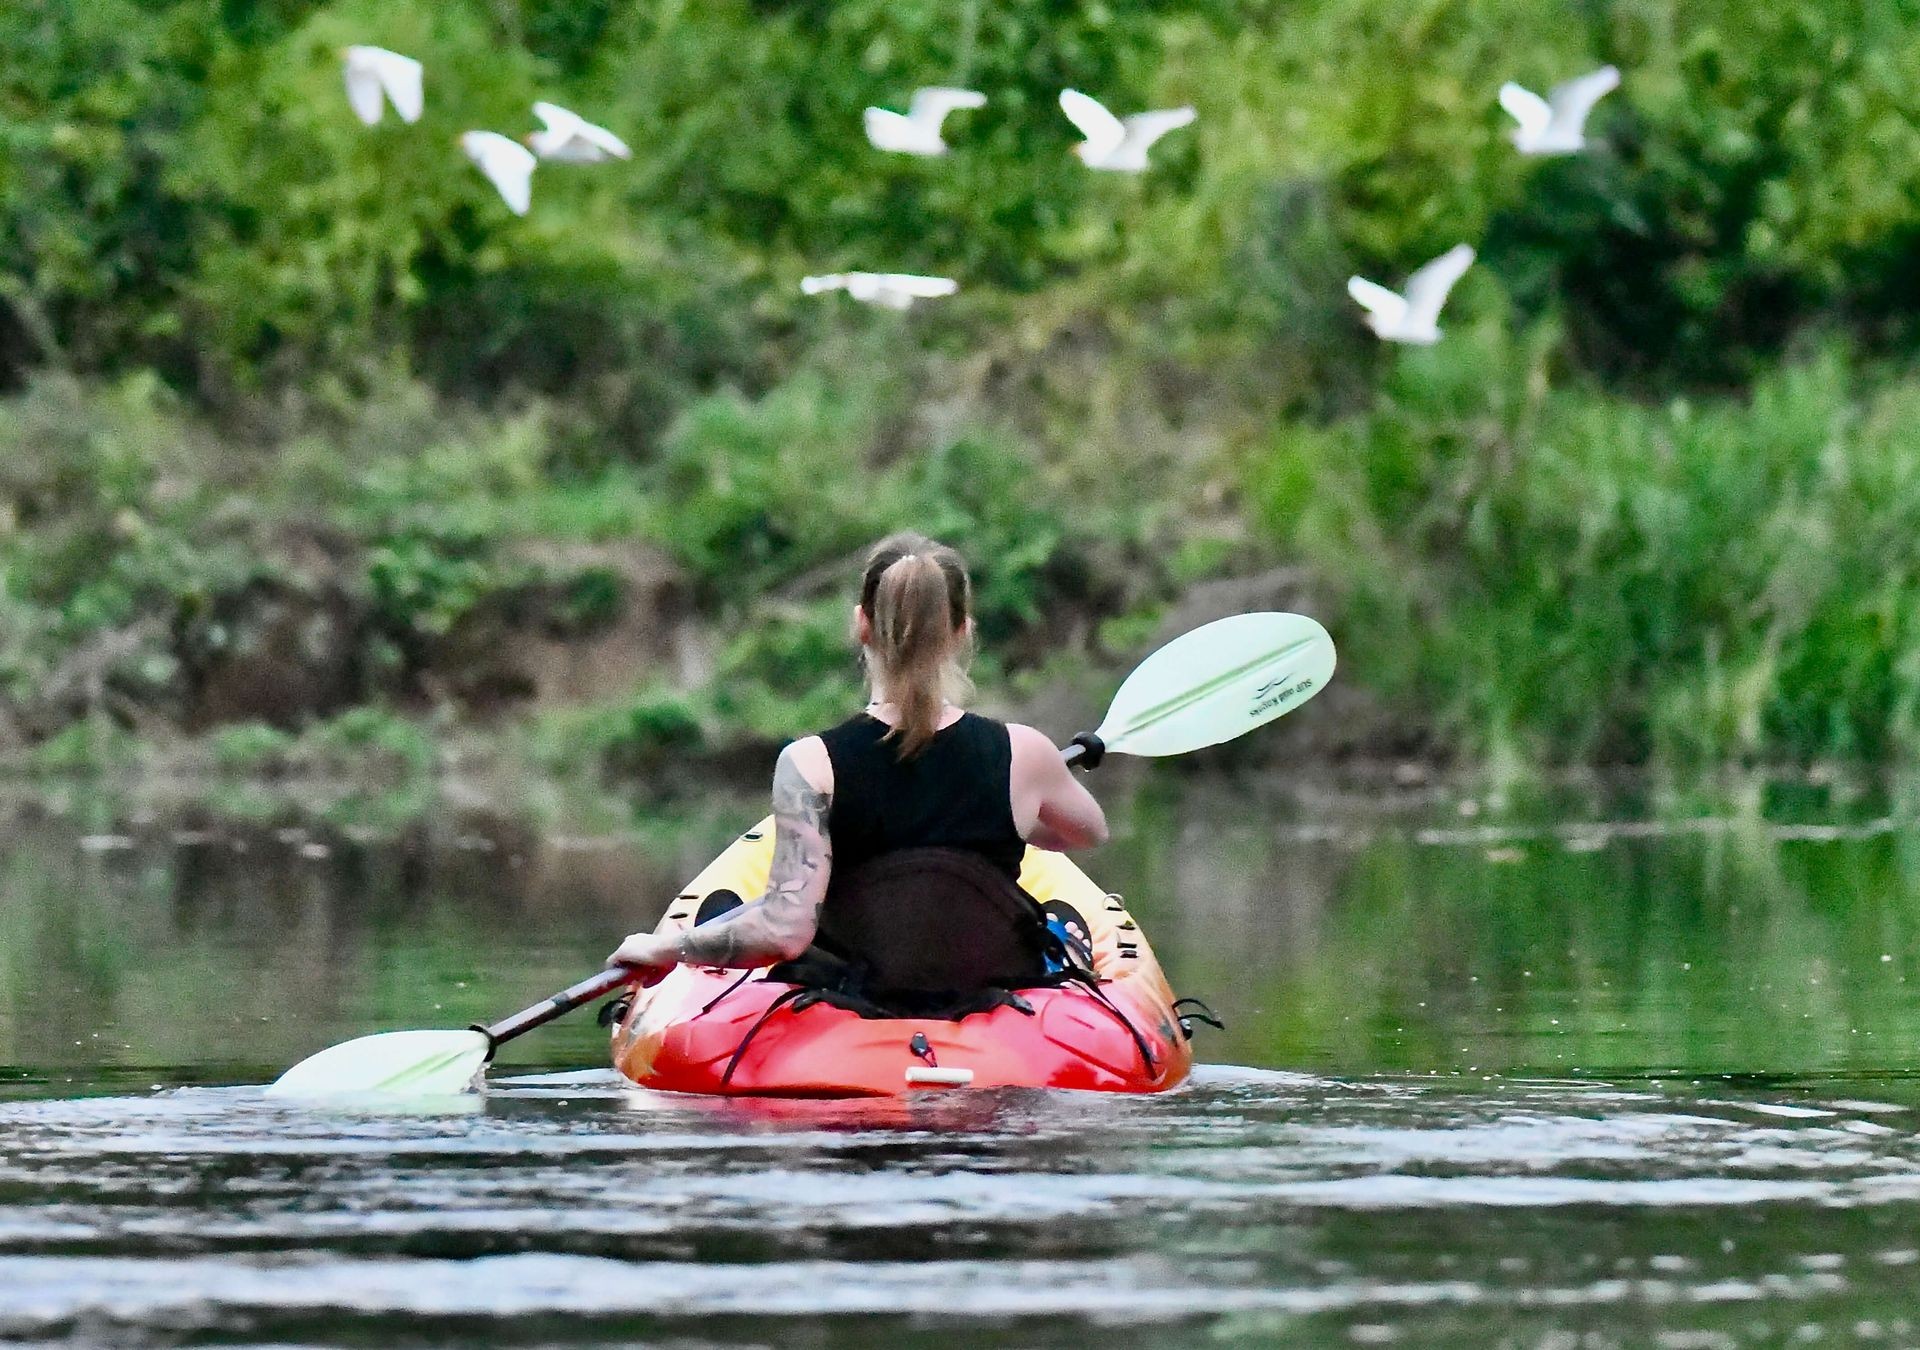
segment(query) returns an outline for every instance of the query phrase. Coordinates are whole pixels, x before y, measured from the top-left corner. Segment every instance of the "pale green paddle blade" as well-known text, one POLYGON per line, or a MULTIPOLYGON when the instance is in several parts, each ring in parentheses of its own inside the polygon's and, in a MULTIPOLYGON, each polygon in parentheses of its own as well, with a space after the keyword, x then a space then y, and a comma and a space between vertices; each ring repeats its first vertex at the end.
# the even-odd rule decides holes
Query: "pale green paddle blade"
POLYGON ((1175 755, 1232 739, 1296 708, 1324 688, 1336 667, 1333 640, 1316 620, 1296 614, 1264 612, 1238 615, 1213 622, 1182 635, 1147 658, 1123 684, 1096 735, 1109 751, 1147 757, 1175 755))
POLYGON ((417 1030, 372 1035, 336 1045, 296 1064, 265 1090, 268 1096, 298 1098, 377 1096, 442 1096, 467 1092, 477 1087, 489 1055, 489 1040, 477 1031, 441 1031, 417 1030))

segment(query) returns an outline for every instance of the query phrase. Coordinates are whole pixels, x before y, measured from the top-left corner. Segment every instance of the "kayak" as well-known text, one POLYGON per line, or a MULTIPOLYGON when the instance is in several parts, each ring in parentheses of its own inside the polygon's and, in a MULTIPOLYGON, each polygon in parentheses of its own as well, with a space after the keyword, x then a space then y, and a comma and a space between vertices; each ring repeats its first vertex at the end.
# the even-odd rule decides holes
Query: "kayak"
MULTIPOLYGON (((1021 1006, 1003 1005, 957 1019, 870 1017, 820 1001, 795 1006, 796 986, 766 978, 766 972, 679 966, 655 985, 638 991, 612 1031, 614 1067, 640 1086, 681 1093, 805 1097, 891 1096, 933 1088, 1041 1087, 1131 1093, 1164 1092, 1186 1079, 1193 1059, 1174 996, 1150 946, 1119 896, 1104 892, 1064 855, 1028 848, 1019 883, 1046 911, 1055 928, 1083 947, 1097 980, 1019 991, 1021 1006)), ((771 865, 774 827, 770 818, 738 838, 676 897, 655 932, 680 933, 764 892, 771 865)))

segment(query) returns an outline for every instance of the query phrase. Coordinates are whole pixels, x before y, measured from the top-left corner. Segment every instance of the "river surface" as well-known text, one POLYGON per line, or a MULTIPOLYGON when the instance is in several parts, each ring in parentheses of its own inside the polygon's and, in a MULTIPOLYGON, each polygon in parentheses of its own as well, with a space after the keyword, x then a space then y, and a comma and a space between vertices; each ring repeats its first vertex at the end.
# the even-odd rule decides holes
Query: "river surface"
POLYGON ((749 799, 599 808, 583 817, 538 801, 501 810, 455 791, 402 811, 192 803, 76 788, 0 804, 0 1343, 98 1345, 1188 1345, 1627 1346, 1920 1345, 1920 1081, 1910 1069, 1920 1023, 1920 803, 1911 788, 1821 783, 1555 787, 1507 795, 1169 775, 1111 779, 1117 839, 1088 869, 1126 895, 1181 992, 1204 996, 1230 1025, 1200 1040, 1201 1070, 1186 1088, 1156 1099, 970 1091, 880 1103, 713 1102, 633 1091, 605 1069, 603 1036, 584 1013, 509 1046, 486 1097, 407 1113, 330 1112, 266 1102, 256 1087, 303 1054, 366 1031, 494 1018, 579 977, 756 813, 749 799))

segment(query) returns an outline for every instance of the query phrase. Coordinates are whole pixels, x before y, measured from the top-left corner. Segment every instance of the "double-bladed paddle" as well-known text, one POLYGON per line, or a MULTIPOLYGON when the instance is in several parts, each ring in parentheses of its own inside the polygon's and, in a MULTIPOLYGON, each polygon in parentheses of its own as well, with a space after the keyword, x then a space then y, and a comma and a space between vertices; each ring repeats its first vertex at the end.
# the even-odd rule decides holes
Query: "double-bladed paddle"
MULTIPOLYGON (((1324 688, 1336 667, 1335 649, 1324 627, 1309 617, 1284 613, 1252 613, 1229 617, 1190 631, 1154 652, 1122 683, 1097 731, 1080 735, 1062 752, 1068 763, 1092 769, 1109 753, 1162 758, 1228 741, 1292 711, 1324 688)), ((634 971, 617 967, 597 973, 542 1002, 494 1024, 457 1031, 414 1030, 370 1035, 334 1046, 296 1064, 266 1090, 270 1096, 310 1099, 363 1096, 427 1096, 460 1093, 477 1085, 499 1045, 635 981, 634 971)))

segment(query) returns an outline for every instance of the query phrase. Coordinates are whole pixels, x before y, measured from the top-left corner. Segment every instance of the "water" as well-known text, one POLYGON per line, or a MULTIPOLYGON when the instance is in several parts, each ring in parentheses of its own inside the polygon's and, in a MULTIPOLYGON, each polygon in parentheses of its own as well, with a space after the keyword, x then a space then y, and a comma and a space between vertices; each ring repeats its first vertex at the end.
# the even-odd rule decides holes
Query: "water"
POLYGON ((969 1093, 878 1103, 712 1102, 640 1093, 605 1071, 602 1037, 583 1015, 515 1044, 488 1097, 404 1114, 329 1113, 269 1104, 250 1087, 319 1045, 379 1027, 458 1024, 510 1010, 588 971, 746 818, 748 803, 602 815, 591 829, 446 800, 403 826, 287 815, 244 826, 109 797, 14 805, 0 865, 0 1341, 111 1345, 747 1344, 1084 1346, 1090 1337, 1162 1345, 1658 1346, 1920 1344, 1920 1083, 1907 1066, 1920 1014, 1919 812, 1902 789, 1737 784, 1703 791, 1555 790, 1506 801, 1328 786, 1158 778, 1116 785, 1118 834, 1095 873, 1126 892, 1181 990, 1206 995, 1229 1020, 1190 1087, 1159 1099, 969 1093))

